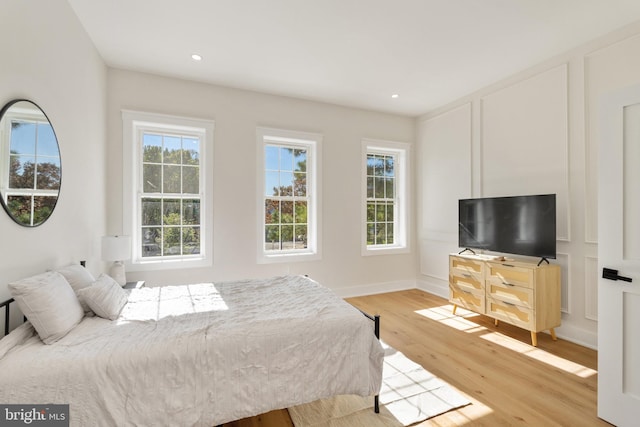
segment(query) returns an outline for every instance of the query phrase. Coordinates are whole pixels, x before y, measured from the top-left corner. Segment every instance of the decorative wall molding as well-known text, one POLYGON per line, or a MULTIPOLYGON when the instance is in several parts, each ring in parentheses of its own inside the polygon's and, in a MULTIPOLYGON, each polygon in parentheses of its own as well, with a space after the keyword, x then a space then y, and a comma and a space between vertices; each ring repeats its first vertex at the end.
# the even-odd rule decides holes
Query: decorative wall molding
POLYGON ((598 130, 600 101, 603 95, 609 92, 638 84, 638 75, 640 71, 640 61, 634 53, 640 49, 640 34, 636 33, 628 36, 612 38, 584 54, 584 83, 585 143, 585 243, 597 243, 598 239, 598 200, 597 196, 598 154, 599 135, 598 130))
POLYGON ((589 87, 590 75, 588 63, 589 55, 583 56, 584 66, 584 123, 585 145, 584 150, 585 162, 584 166, 585 170, 584 179, 585 196, 584 201, 584 239, 585 243, 597 244, 598 240, 597 229, 597 143, 594 144, 589 118, 591 117, 591 99, 589 87))
POLYGON ((585 297, 584 301, 585 307, 585 318, 595 321, 598 321, 598 258, 590 256, 584 256, 584 273, 585 277, 584 281, 585 287, 585 297))
POLYGON ((483 96, 480 100, 480 138, 482 146, 479 162, 482 196, 499 196, 513 194, 557 193, 558 197, 558 210, 561 215, 558 225, 558 241, 570 241, 571 220, 569 174, 569 134, 568 63, 565 62, 552 68, 483 96))
POLYGON ((571 315, 572 302, 571 295, 572 282, 571 279, 572 278, 571 255, 566 253, 557 252, 556 259, 561 266, 561 312, 571 315))

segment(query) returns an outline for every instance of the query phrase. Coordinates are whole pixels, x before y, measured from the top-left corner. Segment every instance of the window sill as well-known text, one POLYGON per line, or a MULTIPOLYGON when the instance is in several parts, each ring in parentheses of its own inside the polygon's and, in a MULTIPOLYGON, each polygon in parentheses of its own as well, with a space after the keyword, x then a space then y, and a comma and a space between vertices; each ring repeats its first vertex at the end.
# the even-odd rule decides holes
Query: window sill
POLYGON ((209 267, 213 265, 212 259, 202 258, 198 258, 194 259, 176 259, 154 260, 148 260, 126 263, 126 270, 131 272, 142 271, 172 270, 181 269, 194 268, 209 267))
POLYGON ((257 262, 260 264, 285 263, 290 262, 297 262, 316 261, 321 259, 320 253, 310 252, 307 253, 290 253, 267 255, 263 253, 259 254, 257 262))
POLYGON ((364 256, 391 255, 409 253, 410 251, 407 246, 385 246, 383 247, 367 247, 363 248, 361 255, 364 256))

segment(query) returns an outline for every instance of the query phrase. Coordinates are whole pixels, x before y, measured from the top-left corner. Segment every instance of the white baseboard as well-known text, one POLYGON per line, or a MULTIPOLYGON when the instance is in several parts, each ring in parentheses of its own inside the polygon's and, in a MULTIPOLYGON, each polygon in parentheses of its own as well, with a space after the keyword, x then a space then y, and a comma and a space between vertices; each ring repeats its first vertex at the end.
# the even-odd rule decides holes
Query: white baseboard
POLYGON ((598 349, 597 345, 598 341, 597 337, 597 333, 578 328, 565 323, 558 328, 554 328, 558 337, 571 342, 597 351, 598 349))
POLYGON ((334 293, 343 298, 357 297, 362 296, 391 292, 413 289, 417 288, 415 280, 401 280, 399 281, 387 282, 363 285, 344 288, 332 289, 334 293))
POLYGON ((424 279, 420 279, 416 281, 416 288, 443 298, 448 299, 449 297, 449 290, 448 283, 440 280, 424 276, 423 275, 424 279))

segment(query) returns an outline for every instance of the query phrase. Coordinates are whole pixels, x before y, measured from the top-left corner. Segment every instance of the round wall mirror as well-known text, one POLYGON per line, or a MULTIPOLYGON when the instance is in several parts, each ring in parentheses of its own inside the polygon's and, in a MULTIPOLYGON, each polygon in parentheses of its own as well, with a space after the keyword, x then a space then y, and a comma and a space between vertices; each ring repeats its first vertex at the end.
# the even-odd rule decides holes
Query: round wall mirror
POLYGON ((18 99, 7 103, 0 112, 0 199, 5 210, 14 221, 22 226, 35 227, 45 222, 52 213, 57 202, 61 183, 61 161, 58 142, 53 128, 44 112, 32 101, 18 99))

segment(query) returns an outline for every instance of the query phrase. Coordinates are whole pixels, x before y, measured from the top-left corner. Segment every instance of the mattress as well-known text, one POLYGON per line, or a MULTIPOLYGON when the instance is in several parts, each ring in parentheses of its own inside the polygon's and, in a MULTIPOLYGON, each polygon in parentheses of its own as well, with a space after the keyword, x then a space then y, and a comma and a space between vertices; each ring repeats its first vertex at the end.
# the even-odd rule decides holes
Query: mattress
POLYGON ((133 289, 119 318, 113 321, 88 316, 66 336, 52 345, 44 345, 28 322, 0 341, 0 402, 28 404, 70 404, 70 425, 134 425, 211 426, 340 394, 374 395, 380 390, 383 350, 373 333, 373 322, 325 287, 308 278, 300 276, 284 276, 266 279, 133 289))

